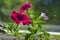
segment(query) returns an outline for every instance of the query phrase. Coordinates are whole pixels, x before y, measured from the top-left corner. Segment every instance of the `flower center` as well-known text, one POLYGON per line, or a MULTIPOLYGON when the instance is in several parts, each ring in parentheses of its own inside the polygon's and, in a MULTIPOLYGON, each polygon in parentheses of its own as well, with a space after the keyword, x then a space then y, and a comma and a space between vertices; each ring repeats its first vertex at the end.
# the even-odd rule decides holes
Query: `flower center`
POLYGON ((21 15, 17 15, 17 19, 19 20, 23 20, 23 17, 21 15))
POLYGON ((25 11, 27 7, 28 9, 28 6, 24 6, 25 7, 23 7, 25 11))

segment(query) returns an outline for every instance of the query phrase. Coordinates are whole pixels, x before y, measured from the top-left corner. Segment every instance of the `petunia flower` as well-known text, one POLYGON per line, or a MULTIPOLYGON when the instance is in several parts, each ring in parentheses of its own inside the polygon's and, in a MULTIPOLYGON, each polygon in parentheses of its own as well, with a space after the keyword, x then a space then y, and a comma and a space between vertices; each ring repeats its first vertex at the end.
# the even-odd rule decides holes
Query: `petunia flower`
POLYGON ((28 2, 27 1, 24 5, 20 6, 20 11, 19 12, 21 13, 27 11, 28 11, 29 8, 31 8, 32 4, 28 2))
POLYGON ((27 14, 21 14, 15 11, 13 11, 11 15, 11 19, 14 21, 18 24, 23 24, 23 25, 27 24, 31 24, 32 22, 32 21, 28 16, 27 14))
POLYGON ((41 18, 47 21, 49 19, 45 12, 41 12, 41 14, 39 18, 41 18))

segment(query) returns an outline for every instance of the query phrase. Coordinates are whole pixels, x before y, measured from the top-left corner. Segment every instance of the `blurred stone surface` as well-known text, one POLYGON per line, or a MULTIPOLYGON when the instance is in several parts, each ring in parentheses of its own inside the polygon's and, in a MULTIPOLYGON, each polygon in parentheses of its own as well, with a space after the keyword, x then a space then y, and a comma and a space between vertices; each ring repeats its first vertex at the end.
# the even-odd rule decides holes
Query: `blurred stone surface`
POLYGON ((0 40, 18 40, 18 38, 13 36, 6 36, 5 34, 1 33, 0 34, 0 40))
POLYGON ((45 31, 56 32, 60 32, 60 25, 42 25, 42 27, 43 27, 45 31))

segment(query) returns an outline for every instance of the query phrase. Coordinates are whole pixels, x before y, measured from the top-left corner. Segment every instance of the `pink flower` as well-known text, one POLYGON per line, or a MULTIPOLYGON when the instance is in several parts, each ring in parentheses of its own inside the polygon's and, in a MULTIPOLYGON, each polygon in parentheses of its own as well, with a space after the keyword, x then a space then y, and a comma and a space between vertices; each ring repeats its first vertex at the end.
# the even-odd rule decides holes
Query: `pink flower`
POLYGON ((43 13, 42 11, 40 16, 42 19, 47 21, 49 19, 44 10, 43 13))
POLYGON ((17 23, 17 24, 21 24, 22 22, 23 25, 27 24, 31 24, 32 22, 32 21, 28 16, 27 14, 19 14, 18 12, 14 11, 13 11, 11 15, 11 19, 17 23))
POLYGON ((49 18, 47 16, 43 18, 43 19, 47 21, 49 18))
POLYGON ((22 5, 20 8, 20 13, 25 12, 23 11, 28 11, 28 9, 33 5, 31 3, 27 2, 25 3, 27 4, 22 5))

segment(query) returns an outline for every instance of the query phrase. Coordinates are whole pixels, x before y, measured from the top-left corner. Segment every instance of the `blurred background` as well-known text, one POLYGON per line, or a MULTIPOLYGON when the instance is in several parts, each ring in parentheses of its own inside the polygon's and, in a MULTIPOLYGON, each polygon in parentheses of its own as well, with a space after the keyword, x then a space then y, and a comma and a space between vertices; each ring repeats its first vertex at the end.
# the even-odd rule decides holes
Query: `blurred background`
MULTIPOLYGON (((51 30, 52 29, 54 31, 60 31, 60 0, 28 0, 31 4, 32 2, 32 6, 31 10, 29 10, 30 15, 33 16, 31 15, 35 16, 31 18, 35 20, 36 18, 36 17, 40 16, 40 14, 43 9, 47 9, 48 10, 48 14, 47 14, 49 18, 49 19, 45 24, 44 22, 43 28, 46 28, 47 30, 51 30), (49 26, 46 26, 47 25, 49 26), (52 27, 52 25, 53 25, 53 26, 52 27), (44 27, 44 26, 45 26, 46 27, 44 27), (49 29, 49 28, 50 28, 51 29, 49 29)), ((0 24, 3 23, 12 23, 14 21, 11 20, 9 15, 11 14, 12 10, 17 10, 18 11, 20 7, 20 5, 24 4, 26 1, 27 0, 0 0, 0 24)))

